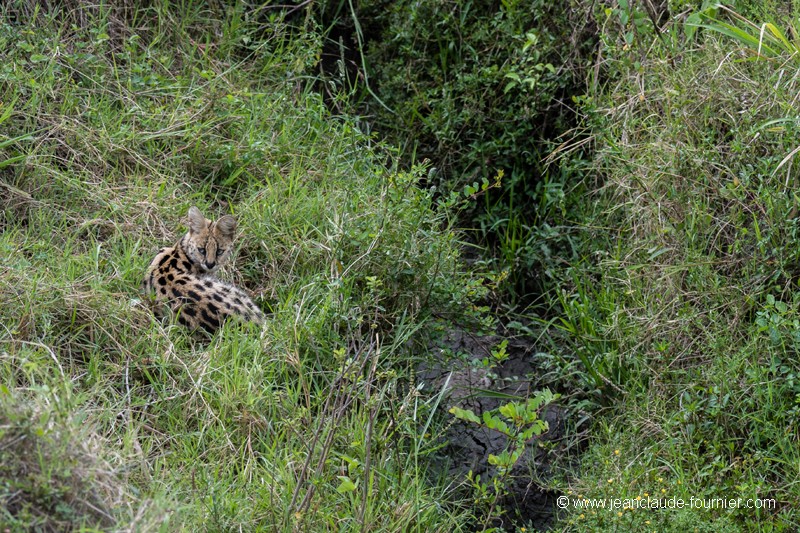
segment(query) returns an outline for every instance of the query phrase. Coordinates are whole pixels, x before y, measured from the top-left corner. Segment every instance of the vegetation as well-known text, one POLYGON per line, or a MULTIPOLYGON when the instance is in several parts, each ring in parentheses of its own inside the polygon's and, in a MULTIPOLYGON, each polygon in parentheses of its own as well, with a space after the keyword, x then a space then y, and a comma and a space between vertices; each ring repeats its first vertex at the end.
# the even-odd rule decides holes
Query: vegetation
POLYGON ((546 172, 543 161, 552 149, 552 141, 570 126, 573 109, 561 103, 580 86, 586 59, 593 41, 589 36, 592 23, 586 7, 544 1, 464 2, 433 2, 371 0, 357 3, 322 2, 320 17, 340 38, 325 50, 340 62, 327 73, 332 90, 350 97, 343 109, 368 115, 371 127, 400 147, 404 163, 428 159, 434 167, 426 180, 440 190, 450 191, 490 184, 495 186, 463 210, 462 221, 470 227, 469 239, 490 246, 493 252, 483 257, 505 273, 501 285, 507 301, 530 301, 541 288, 539 271, 552 266, 551 258, 530 243, 545 233, 555 256, 565 244, 557 229, 541 227, 550 206, 540 205, 562 195, 563 178, 557 172, 543 182, 537 178, 546 172), (341 48, 346 44, 360 51, 350 57, 341 48))
MULTIPOLYGON (((800 428, 800 330, 798 196, 798 4, 781 2, 562 2, 308 2, 292 7, 244 2, 63 2, 60 6, 15 0, 0 7, 0 414, 0 524, 3 530, 250 530, 471 531, 477 529, 531 530, 538 523, 519 521, 500 506, 516 466, 549 430, 542 408, 556 402, 570 413, 567 442, 578 442, 535 483, 574 502, 586 499, 769 499, 764 508, 590 509, 572 503, 558 513, 555 528, 570 531, 792 531, 800 529, 800 428), (142 302, 138 283, 157 249, 178 239, 191 204, 210 215, 236 215, 241 228, 237 259, 223 275, 248 290, 270 319, 264 329, 231 323, 207 340, 154 318, 142 302), (525 336, 537 344, 535 361, 553 381, 547 389, 480 413, 444 401, 446 391, 417 384, 415 375, 446 329, 525 336), (450 479, 439 463, 449 425, 457 418, 506 437, 504 452, 487 455, 491 476, 450 479)), ((489 372, 509 359, 503 342, 482 362, 489 372)))
POLYGON ((558 326, 568 350, 579 358, 584 371, 582 388, 612 410, 596 423, 592 442, 582 457, 582 473, 569 483, 569 491, 583 497, 648 497, 769 499, 776 500, 775 509, 691 509, 657 512, 591 512, 575 509, 566 522, 577 531, 608 528, 715 531, 790 531, 797 528, 797 426, 796 354, 797 172, 791 165, 797 150, 797 120, 791 110, 799 88, 790 55, 754 61, 755 45, 741 49, 718 30, 739 24, 736 16, 723 26, 710 25, 725 12, 702 12, 699 18, 677 19, 663 32, 654 35, 649 27, 625 26, 624 11, 608 9, 600 53, 607 58, 607 86, 588 95, 581 104, 594 146, 593 165, 605 180, 585 202, 594 215, 585 223, 584 260, 569 266, 558 289, 558 326))
MULTIPOLYGON (((497 269, 515 269, 517 277, 540 279, 539 292, 532 301, 525 285, 509 283, 495 310, 515 318, 508 325, 549 341, 540 357, 557 368, 555 384, 577 412, 597 415, 578 472, 566 467, 563 481, 550 484, 575 498, 650 497, 771 499, 775 508, 609 512, 569 507, 561 523, 564 528, 582 531, 609 530, 793 530, 798 527, 796 477, 796 328, 796 170, 797 8, 782 2, 721 6, 708 2, 633 3, 606 2, 591 14, 596 30, 591 69, 573 60, 570 75, 583 77, 583 88, 564 82, 577 114, 543 136, 527 134, 526 155, 538 153, 550 165, 529 165, 519 176, 526 194, 515 188, 509 198, 534 205, 537 212, 515 219, 489 195, 484 210, 465 223, 478 229, 497 269), (505 222, 505 242, 516 242, 509 255, 483 223, 492 217, 505 222)), ((425 156, 426 128, 444 113, 476 113, 474 105, 445 105, 423 89, 439 87, 440 95, 455 95, 486 63, 498 64, 482 37, 511 19, 514 2, 504 2, 494 18, 485 15, 478 24, 487 32, 448 33, 448 16, 413 16, 422 9, 469 15, 472 5, 398 3, 398 37, 373 46, 372 89, 400 115, 393 128, 409 131, 425 156), (438 77, 445 49, 449 63, 462 65, 460 75, 438 77), (486 52, 461 63, 449 59, 474 50, 486 52), (405 94, 399 76, 387 78, 382 73, 408 71, 405 94)), ((495 108, 490 106, 457 128, 464 140, 475 134, 486 147, 527 129, 526 121, 506 121, 498 132, 481 129, 495 108)), ((547 29, 562 27, 587 5, 576 4, 524 14, 522 25, 509 33, 522 40, 528 31, 543 36, 539 22, 548 17, 547 29)), ((560 74, 568 56, 555 39, 544 39, 536 49, 560 74)), ((464 142, 451 151, 444 143, 451 138, 441 126, 434 137, 446 154, 435 161, 461 161, 474 143, 464 142)), ((481 168, 470 180, 489 182, 497 171, 513 174, 523 168, 507 160, 487 158, 500 168, 481 168)), ((442 182, 457 188, 464 170, 453 165, 442 182)), ((543 102, 551 102, 558 93, 543 86, 543 102)), ((515 64, 514 48, 505 44, 507 64, 515 64)), ((482 96, 500 94, 484 82, 482 96)), ((503 31, 496 31, 492 43, 503 43, 503 31)), ((513 110, 517 99, 498 108, 513 110)), ((377 111, 379 128, 386 113, 377 111)))
POLYGON ((398 169, 394 155, 359 131, 350 117, 332 115, 303 78, 316 62, 320 37, 312 31, 295 32, 270 10, 260 18, 236 8, 214 10, 204 2, 158 3, 139 9, 76 3, 48 10, 33 2, 11 2, 0 13, 2 131, 0 324, 0 523, 12 529, 112 528, 133 530, 246 529, 464 530, 470 512, 448 498, 450 480, 428 479, 425 458, 438 439, 438 426, 428 424, 430 401, 407 383, 438 327, 437 320, 471 320, 473 300, 482 294, 481 279, 464 271, 446 206, 439 206, 428 189, 416 187, 425 168, 398 169), (139 298, 142 273, 158 248, 180 238, 187 209, 195 204, 212 215, 234 213, 243 228, 237 262, 228 272, 271 316, 263 333, 231 325, 207 343, 153 318, 139 298))

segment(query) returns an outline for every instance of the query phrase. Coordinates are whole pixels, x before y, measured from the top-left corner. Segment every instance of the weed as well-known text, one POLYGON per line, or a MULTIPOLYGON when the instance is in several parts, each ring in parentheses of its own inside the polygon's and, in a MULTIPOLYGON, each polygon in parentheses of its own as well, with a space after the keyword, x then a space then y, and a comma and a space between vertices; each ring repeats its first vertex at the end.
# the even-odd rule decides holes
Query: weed
MULTIPOLYGON (((513 469, 525 452, 530 441, 540 436, 548 430, 548 423, 539 418, 540 410, 559 397, 548 390, 534 393, 527 401, 513 401, 505 404, 492 411, 484 411, 480 418, 471 410, 453 406, 450 411, 456 418, 473 423, 504 435, 507 439, 506 449, 497 454, 489 454, 487 459, 494 471, 489 482, 481 481, 480 476, 473 476, 472 472, 468 472, 468 479, 474 490, 476 499, 485 509, 482 524, 482 530, 487 531, 490 523, 502 516, 503 510, 498 504, 499 500, 507 494, 507 484, 513 469)), ((501 359, 495 355, 495 359, 501 359)))

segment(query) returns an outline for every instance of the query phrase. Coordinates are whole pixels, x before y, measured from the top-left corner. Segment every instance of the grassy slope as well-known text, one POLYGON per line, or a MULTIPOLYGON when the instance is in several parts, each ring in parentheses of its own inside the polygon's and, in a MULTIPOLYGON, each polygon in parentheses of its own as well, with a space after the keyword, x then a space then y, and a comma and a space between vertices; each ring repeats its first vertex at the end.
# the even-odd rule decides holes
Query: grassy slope
POLYGON ((454 236, 428 193, 414 186, 418 174, 391 171, 393 159, 343 117, 330 117, 317 95, 305 90, 304 73, 316 63, 319 41, 313 31, 287 38, 288 30, 266 10, 256 24, 236 10, 211 11, 201 2, 186 2, 176 9, 161 1, 145 9, 87 7, 47 13, 34 9, 35 2, 17 2, 0 11, 0 102, 3 115, 0 183, 0 437, 4 442, 24 440, 29 446, 1 447, 0 500, 8 504, 0 522, 12 526, 115 525, 118 529, 265 528, 401 530, 461 530, 469 513, 447 504, 446 488, 425 477, 424 455, 436 438, 424 433, 431 405, 403 386, 432 324, 429 311, 461 310, 479 286, 460 271, 454 236), (190 204, 213 216, 235 213, 242 229, 238 259, 225 275, 249 289, 272 316, 264 333, 230 327, 205 344, 154 320, 138 300, 141 274, 158 247, 175 242, 190 204))
MULTIPOLYGON (((798 147, 797 96, 800 87, 795 62, 752 61, 753 51, 742 51, 734 41, 703 31, 697 41, 684 41, 680 24, 663 37, 640 33, 632 46, 624 46, 619 33, 610 30, 603 44, 614 81, 585 106, 596 141, 595 171, 605 177, 605 186, 587 199, 598 208, 587 229, 587 261, 573 269, 560 300, 568 342, 585 369, 585 387, 614 406, 597 424, 579 479, 568 487, 572 495, 590 498, 674 497, 679 498, 775 498, 778 509, 630 511, 621 512, 572 510, 563 523, 570 530, 715 531, 794 531, 800 527, 798 478, 800 461, 798 441, 800 305, 796 285, 798 268, 797 167, 783 158, 798 147)), ((617 13, 610 13, 609 28, 616 23, 617 13)))

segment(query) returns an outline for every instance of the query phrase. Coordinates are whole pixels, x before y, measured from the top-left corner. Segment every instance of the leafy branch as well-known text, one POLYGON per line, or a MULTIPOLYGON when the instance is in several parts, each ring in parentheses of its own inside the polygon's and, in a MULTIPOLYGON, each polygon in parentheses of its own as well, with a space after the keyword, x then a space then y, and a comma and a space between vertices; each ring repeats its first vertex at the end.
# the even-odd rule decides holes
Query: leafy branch
POLYGON ((480 476, 473 477, 472 471, 467 475, 482 501, 489 504, 482 530, 486 531, 489 523, 494 516, 502 514, 502 510, 498 508, 497 503, 501 497, 507 493, 507 485, 512 470, 525 451, 529 441, 547 432, 549 428, 548 423, 539 417, 540 410, 558 398, 559 394, 554 394, 548 389, 534 393, 533 397, 525 401, 512 401, 493 410, 485 411, 480 417, 471 410, 454 406, 448 411, 457 418, 503 434, 507 437, 506 447, 499 455, 489 454, 488 463, 496 469, 491 479, 492 494, 487 483, 481 483, 480 476))

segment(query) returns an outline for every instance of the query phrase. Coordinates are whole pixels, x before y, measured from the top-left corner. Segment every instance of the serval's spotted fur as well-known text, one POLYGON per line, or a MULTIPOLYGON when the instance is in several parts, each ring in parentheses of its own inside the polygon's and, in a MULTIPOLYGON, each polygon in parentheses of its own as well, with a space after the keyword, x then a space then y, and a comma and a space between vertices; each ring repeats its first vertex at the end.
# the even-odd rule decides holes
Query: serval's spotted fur
POLYGON ((161 249, 151 263, 143 282, 145 292, 154 296, 157 304, 155 308, 159 315, 169 310, 179 323, 193 330, 200 328, 213 333, 227 318, 236 317, 252 322, 263 323, 264 314, 243 291, 236 287, 213 277, 214 272, 230 258, 237 221, 228 214, 215 221, 210 221, 195 207, 190 207, 188 214, 189 232, 173 247, 161 249))

